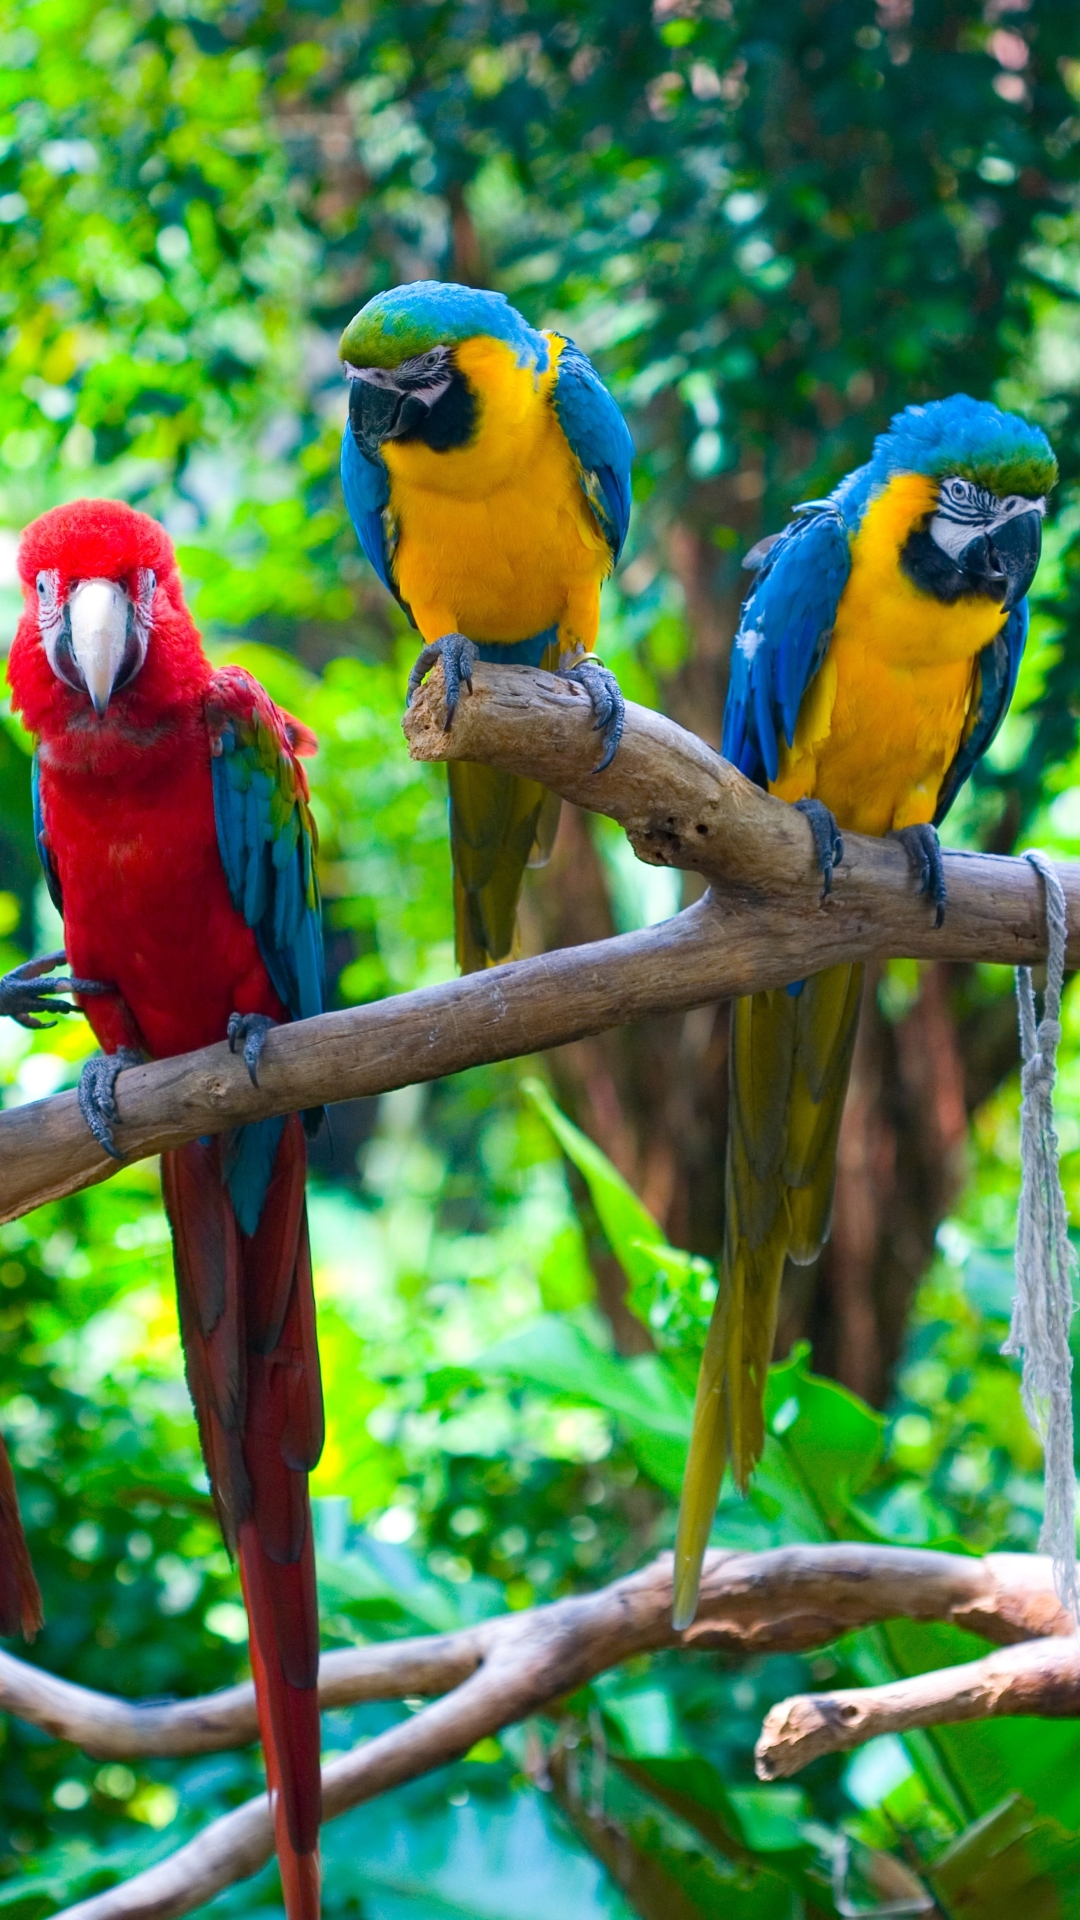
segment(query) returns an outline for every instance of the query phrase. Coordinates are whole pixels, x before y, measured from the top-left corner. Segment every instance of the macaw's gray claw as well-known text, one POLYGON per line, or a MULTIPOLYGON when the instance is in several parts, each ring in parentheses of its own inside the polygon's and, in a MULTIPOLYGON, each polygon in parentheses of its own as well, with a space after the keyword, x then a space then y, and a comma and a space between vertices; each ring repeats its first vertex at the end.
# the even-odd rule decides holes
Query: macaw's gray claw
POLYGON ((927 897, 935 909, 935 928, 940 928, 944 920, 947 901, 947 889, 939 837, 934 826, 930 824, 919 824, 897 830, 895 836, 904 846, 921 893, 927 897))
POLYGON ((625 724, 625 700, 614 673, 593 656, 588 655, 557 669, 558 676, 581 685, 588 694, 594 713, 594 730, 601 734, 603 753, 593 772, 598 773, 606 769, 613 759, 621 740, 625 724))
POLYGON ((258 1087, 258 1065, 268 1034, 278 1023, 268 1016, 256 1013, 244 1014, 234 1012, 229 1018, 227 1035, 230 1051, 235 1054, 242 1042, 242 1057, 253 1085, 258 1087))
POLYGON ((830 894, 834 870, 843 859, 843 841, 836 817, 822 802, 813 798, 804 798, 794 803, 796 810, 803 814, 811 828, 818 868, 822 876, 822 900, 830 894))
POLYGON ((446 708, 445 731, 449 730, 459 702, 462 685, 472 692, 472 671, 479 657, 477 645, 461 633, 452 632, 425 646, 419 655, 410 673, 407 691, 407 705, 411 704, 426 675, 441 658, 443 666, 446 708))
POLYGON ((9 1017, 28 1029, 39 1030, 56 1024, 56 1017, 82 1011, 58 995, 73 993, 91 995, 108 993, 113 990, 106 984, 55 974, 51 970, 66 965, 66 955, 62 949, 34 960, 25 962, 0 978, 0 1016, 9 1017))
POLYGON ((119 1119, 115 1088, 118 1075, 128 1068, 142 1064, 143 1055, 135 1049, 121 1048, 111 1055, 96 1055, 84 1064, 77 1091, 80 1112, 93 1137, 108 1155, 117 1160, 124 1158, 116 1146, 112 1129, 119 1119))

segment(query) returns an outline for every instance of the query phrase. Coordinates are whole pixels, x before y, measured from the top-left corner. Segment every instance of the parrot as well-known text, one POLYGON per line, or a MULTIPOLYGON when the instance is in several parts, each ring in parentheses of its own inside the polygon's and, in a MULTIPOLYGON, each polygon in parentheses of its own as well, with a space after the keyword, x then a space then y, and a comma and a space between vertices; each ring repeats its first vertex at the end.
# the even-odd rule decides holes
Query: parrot
MULTIPOLYGON (((1044 432, 1015 415, 959 394, 904 409, 875 441, 869 462, 846 476, 828 497, 799 505, 785 530, 758 543, 743 562, 754 573, 735 635, 722 736, 722 755, 752 780, 807 814, 825 893, 843 853, 842 832, 899 836, 939 925, 947 902, 937 827, 997 733, 1013 696, 1029 623, 1027 596, 1040 558, 1042 518, 1058 469, 1044 432)), ((676 1537, 673 1618, 678 1629, 694 1621, 701 1568, 726 1463, 743 1494, 764 1445, 763 1400, 785 1263, 813 1263, 829 1232, 840 1124, 850 1070, 863 977, 863 966, 843 964, 785 988, 739 998, 732 1004, 724 1235, 719 1286, 699 1375, 676 1537)))
MULTIPOLYGON (((622 551, 629 524, 632 441, 623 417, 588 359, 569 338, 533 329, 500 293, 437 282, 415 282, 375 295, 347 325, 339 346, 350 388, 340 467, 345 503, 366 557, 425 641, 409 680, 409 700, 438 659, 444 670, 447 728, 477 660, 552 668, 587 691, 603 748, 597 772, 610 764, 623 730, 625 706, 615 676, 594 657, 601 586, 622 551)), ((526 865, 544 863, 554 837, 560 803, 538 783, 476 764, 451 761, 448 772, 457 961, 465 973, 497 963, 514 951, 517 904, 526 865)))
MULTIPOLYGON (((228 1037, 255 1082, 266 1034, 278 1022, 319 1013, 323 1002, 322 933, 315 867, 316 834, 301 757, 315 752, 316 739, 239 666, 212 668, 185 603, 171 541, 156 521, 119 501, 81 500, 49 510, 24 531, 17 560, 25 601, 7 666, 14 708, 36 742, 33 769, 35 830, 48 888, 62 916, 70 981, 7 979, 5 1003, 27 1022, 55 1009, 55 987, 71 988, 104 1053, 86 1062, 79 1085, 79 1108, 99 1143, 113 1155, 117 1074, 138 1060, 182 1054, 228 1037)), ((323 1416, 305 1196, 307 1115, 263 1120, 162 1154, 163 1193, 171 1227, 185 1365, 213 1498, 226 1544, 239 1562, 281 1878, 289 1920, 317 1920, 320 1900, 319 1628, 308 1477, 323 1447, 323 1416)))

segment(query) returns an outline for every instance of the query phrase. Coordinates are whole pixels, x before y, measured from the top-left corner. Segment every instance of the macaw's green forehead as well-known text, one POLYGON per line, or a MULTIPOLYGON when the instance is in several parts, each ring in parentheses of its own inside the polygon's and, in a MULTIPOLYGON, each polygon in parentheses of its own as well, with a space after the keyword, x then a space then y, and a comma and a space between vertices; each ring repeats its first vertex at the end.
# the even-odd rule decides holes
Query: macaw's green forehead
POLYGON ((440 344, 449 345, 483 334, 507 342, 523 360, 546 366, 547 344, 500 293, 431 281, 409 283, 376 295, 359 312, 344 331, 339 350, 342 360, 352 366, 392 369, 440 344))
POLYGON ((1037 500, 1048 493, 1057 480, 1057 462, 1044 432, 1016 415, 1002 411, 989 402, 978 402, 963 394, 945 400, 907 408, 893 418, 889 432, 878 437, 870 465, 871 484, 884 482, 894 473, 915 471, 942 478, 956 474, 987 488, 999 497, 1017 494, 1037 500))

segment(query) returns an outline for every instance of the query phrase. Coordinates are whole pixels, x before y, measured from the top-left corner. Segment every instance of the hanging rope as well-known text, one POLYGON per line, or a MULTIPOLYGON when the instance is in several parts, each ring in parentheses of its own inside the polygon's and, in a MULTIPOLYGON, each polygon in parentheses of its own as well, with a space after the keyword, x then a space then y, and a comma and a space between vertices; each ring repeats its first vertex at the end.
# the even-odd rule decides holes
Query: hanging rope
POLYGON ((1059 1146, 1052 1118, 1057 1049, 1061 1039, 1060 1010, 1067 935, 1066 899, 1052 863, 1038 850, 1025 855, 1042 877, 1046 899, 1048 955, 1043 1017, 1037 1024, 1031 968, 1016 967, 1021 1049, 1021 1185, 1016 1238, 1016 1289, 1010 1333, 1001 1353, 1022 1357, 1022 1395, 1025 1412, 1044 1449, 1045 1507, 1039 1546, 1053 1558, 1055 1586, 1062 1604, 1080 1621, 1075 1514, 1076 1503, 1069 1328, 1073 1311, 1072 1278, 1078 1261, 1068 1238, 1068 1217, 1059 1171, 1059 1146))

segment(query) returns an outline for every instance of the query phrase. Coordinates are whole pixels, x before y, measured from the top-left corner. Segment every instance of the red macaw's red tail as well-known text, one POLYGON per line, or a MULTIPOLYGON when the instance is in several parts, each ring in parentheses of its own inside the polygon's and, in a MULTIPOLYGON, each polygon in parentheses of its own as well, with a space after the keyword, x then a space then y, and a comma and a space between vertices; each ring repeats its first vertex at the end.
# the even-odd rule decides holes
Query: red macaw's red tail
POLYGON ((286 1120, 257 1228, 250 1237, 240 1231, 226 1185, 229 1150, 228 1139, 195 1142, 162 1156, 165 1200, 173 1231, 180 1314, 188 1377, 217 1511, 227 1543, 238 1556, 250 1630, 250 1651, 288 1920, 319 1920, 320 1730, 318 1695, 319 1628, 308 1477, 322 1450, 323 1417, 305 1200, 306 1150, 300 1118, 286 1120))
POLYGON ((34 1573, 20 1515, 13 1472, 3 1439, 0 1437, 0 1635, 7 1637, 21 1633, 25 1640, 31 1640, 44 1623, 41 1596, 34 1573))

